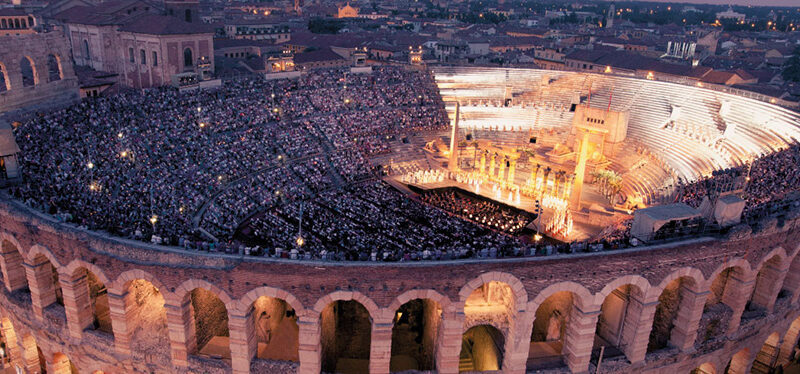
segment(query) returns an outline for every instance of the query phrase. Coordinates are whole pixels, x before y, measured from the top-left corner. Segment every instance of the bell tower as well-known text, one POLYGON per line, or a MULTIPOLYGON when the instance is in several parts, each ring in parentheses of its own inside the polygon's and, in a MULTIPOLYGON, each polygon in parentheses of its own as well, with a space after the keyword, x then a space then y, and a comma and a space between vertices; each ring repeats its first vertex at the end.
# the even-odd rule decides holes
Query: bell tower
POLYGON ((201 22, 199 16, 199 0, 165 0, 164 5, 167 15, 176 17, 186 22, 193 23, 197 23, 201 22))

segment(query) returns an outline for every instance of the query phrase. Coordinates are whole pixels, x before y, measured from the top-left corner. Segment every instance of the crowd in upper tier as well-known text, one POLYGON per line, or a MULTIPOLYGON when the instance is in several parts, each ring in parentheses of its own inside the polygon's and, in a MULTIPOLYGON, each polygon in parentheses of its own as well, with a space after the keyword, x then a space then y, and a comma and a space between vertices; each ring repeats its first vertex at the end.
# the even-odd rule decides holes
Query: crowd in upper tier
MULTIPOLYGON (((182 93, 170 87, 125 92, 109 97, 89 98, 73 106, 36 116, 14 129, 21 152, 22 181, 10 193, 29 205, 61 219, 89 229, 105 231, 118 236, 193 249, 243 253, 262 256, 339 260, 406 260, 517 256, 576 249, 568 244, 546 248, 512 236, 529 223, 528 217, 451 193, 423 195, 418 199, 407 196, 379 180, 381 169, 369 161, 412 133, 446 130, 448 118, 431 73, 397 67, 379 67, 366 74, 351 74, 343 68, 305 72, 300 79, 269 81, 253 77, 229 81, 217 89, 182 93)), ((747 187, 748 211, 798 188, 800 148, 795 144, 784 151, 758 158, 750 171, 747 187)), ((716 173, 713 177, 684 186, 680 199, 696 206, 711 190, 740 180, 744 168, 716 173)), ((591 244, 590 249, 631 246, 626 222, 591 244)))

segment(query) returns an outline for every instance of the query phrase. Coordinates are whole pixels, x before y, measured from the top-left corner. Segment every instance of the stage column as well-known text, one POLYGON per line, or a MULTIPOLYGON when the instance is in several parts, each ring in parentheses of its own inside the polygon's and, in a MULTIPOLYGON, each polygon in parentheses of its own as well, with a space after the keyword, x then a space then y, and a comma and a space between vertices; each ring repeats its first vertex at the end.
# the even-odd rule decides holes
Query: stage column
POLYGON ((516 164, 516 160, 512 160, 511 162, 510 160, 510 166, 508 174, 508 182, 512 184, 514 183, 515 174, 516 164))
POLYGON ((496 159, 496 155, 494 154, 492 154, 490 158, 489 171, 489 177, 492 178, 494 177, 495 165, 496 159))

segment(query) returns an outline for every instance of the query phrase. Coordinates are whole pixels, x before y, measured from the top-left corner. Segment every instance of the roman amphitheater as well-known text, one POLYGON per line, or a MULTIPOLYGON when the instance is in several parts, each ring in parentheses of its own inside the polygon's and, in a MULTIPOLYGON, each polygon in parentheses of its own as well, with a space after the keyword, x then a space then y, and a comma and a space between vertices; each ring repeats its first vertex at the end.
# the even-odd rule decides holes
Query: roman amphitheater
MULTIPOLYGON (((181 94, 160 90, 122 94, 115 100, 96 99, 51 114, 22 119, 15 127, 23 180, 3 193, 0 203, 0 266, 3 284, 0 313, 5 359, 23 373, 457 373, 461 372, 748 373, 766 373, 795 359, 800 333, 800 211, 794 178, 797 171, 776 166, 797 151, 800 115, 764 99, 692 85, 604 75, 533 70, 438 68, 431 74, 388 69, 347 77, 342 89, 339 72, 307 74, 300 84, 265 82, 227 83, 221 92, 181 94), (541 178, 534 160, 576 169, 582 186, 584 169, 605 167, 624 177, 618 192, 605 197, 588 178, 572 213, 586 239, 541 243, 528 239, 497 232, 419 201, 416 190, 448 184, 478 196, 492 184, 512 206, 526 180, 541 178), (734 224, 712 207, 701 226, 663 226, 641 241, 630 236, 630 223, 640 211, 685 201, 698 211, 735 200, 741 203, 734 224), (600 127, 592 113, 624 113, 627 128, 622 138, 600 127), (537 141, 526 163, 514 156, 495 168, 495 158, 537 141), (243 124, 245 116, 278 126, 275 132, 226 123, 226 114, 243 124), (188 148, 184 157, 210 165, 211 171, 197 171, 170 158, 188 148), (435 119, 419 127, 418 107, 428 108, 427 117, 450 113, 451 127, 435 119), (627 222, 628 230, 610 239, 597 223, 627 222), (441 135, 493 142, 446 147, 441 135), (427 175, 449 175, 432 182, 403 179, 430 166, 427 175), (381 116, 398 130, 391 134, 368 129, 381 116), (485 150, 495 151, 488 173, 476 155, 485 150), (309 115, 306 108, 333 113, 330 121, 309 115), (368 162, 346 158, 360 148, 368 162), (202 175, 203 186, 178 180, 202 175), (409 116, 408 122, 389 122, 388 115, 409 116), (420 79, 412 91, 405 88, 407 79, 420 79), (699 186, 717 186, 699 198, 699 186), (378 163, 381 177, 366 173, 378 163), (476 236, 463 239, 458 234, 465 229, 476 236), (220 152, 201 144, 231 148, 220 152), (166 121, 173 117, 187 132, 166 121)), ((570 199, 565 168, 548 192, 570 199)))

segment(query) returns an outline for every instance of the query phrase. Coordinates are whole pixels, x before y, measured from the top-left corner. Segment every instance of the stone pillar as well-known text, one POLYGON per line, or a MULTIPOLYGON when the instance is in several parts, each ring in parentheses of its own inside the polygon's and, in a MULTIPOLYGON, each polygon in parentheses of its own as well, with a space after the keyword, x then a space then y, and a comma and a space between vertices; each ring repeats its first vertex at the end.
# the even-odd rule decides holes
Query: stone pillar
POLYGON ((252 308, 247 315, 237 315, 230 313, 228 315, 228 322, 230 342, 232 374, 249 374, 251 361, 257 352, 257 343, 255 335, 255 330, 252 324, 252 308))
POLYGON ((765 308, 768 312, 772 312, 775 303, 778 295, 783 285, 783 281, 788 272, 788 261, 783 267, 784 263, 774 264, 766 262, 756 279, 755 290, 752 295, 752 302, 760 306, 765 308))
POLYGON ((495 164, 496 158, 495 154, 492 154, 490 158, 489 168, 489 172, 488 173, 490 178, 493 178, 494 176, 495 164))
POLYGON ((578 373, 587 371, 591 356, 597 324, 600 311, 599 307, 595 310, 583 311, 577 305, 573 305, 566 328, 562 352, 564 361, 573 373, 578 373))
POLYGON ((19 252, 15 250, 0 254, 2 261, 0 262, 4 284, 7 290, 14 291, 27 287, 26 271, 24 265, 23 258, 19 252))
POLYGON ((452 313, 444 314, 437 340, 436 361, 436 369, 439 374, 455 374, 459 373, 459 358, 462 344, 463 330, 463 324, 466 316, 462 313, 452 313))
POLYGON ((132 313, 133 306, 135 302, 133 294, 126 290, 123 294, 117 294, 109 290, 107 294, 108 298, 109 310, 114 338, 115 349, 118 354, 129 356, 131 355, 131 344, 132 332, 128 325, 130 319, 129 314, 132 313))
POLYGON ((299 336, 299 354, 300 366, 297 374, 317 374, 321 372, 321 346, 320 339, 321 335, 320 326, 320 319, 318 313, 312 316, 302 315, 298 318, 299 336))
POLYGON ((195 327, 191 302, 191 297, 186 297, 184 301, 179 305, 172 305, 165 302, 164 306, 166 311, 171 351, 172 362, 175 367, 180 369, 184 369, 188 367, 188 356, 191 352, 195 352, 197 344, 195 332, 195 327))
POLYGON ((526 371, 526 366, 530 348, 530 341, 535 313, 531 312, 517 311, 513 328, 509 332, 509 338, 506 342, 503 364, 503 373, 512 374, 524 374, 526 371))
POLYGON ((732 357, 729 369, 728 368, 727 374, 750 374, 751 370, 755 357, 756 356, 750 357, 750 355, 740 354, 737 353, 732 357))
POLYGON ((622 328, 621 345, 626 356, 631 363, 636 364, 644 361, 656 310, 658 304, 658 300, 652 301, 643 300, 644 295, 630 294, 629 300, 622 328))
POLYGON ((88 287, 87 274, 85 273, 77 277, 73 278, 67 274, 60 275, 59 278, 61 285, 68 328, 71 337, 80 339, 83 334, 83 330, 93 324, 93 309, 88 287))
POLYGON ((56 295, 55 291, 52 266, 47 259, 42 256, 33 264, 24 263, 28 282, 31 294, 32 306, 34 314, 39 320, 43 320, 43 309, 56 302, 56 295))
POLYGON ((388 323, 374 322, 372 324, 370 348, 369 369, 369 374, 390 374, 391 344, 392 346, 392 329, 393 325, 390 319, 388 323))
POLYGON ((697 336, 697 332, 704 308, 706 300, 710 292, 708 291, 697 293, 693 291, 684 285, 681 285, 680 292, 681 299, 670 337, 670 345, 671 345, 683 351, 692 350, 697 336))
MULTIPOLYGON (((800 297, 800 271, 794 271, 794 269, 790 269, 793 271, 788 271, 784 279, 784 288, 792 292, 792 298, 791 303, 793 304, 797 303, 797 302, 800 297)), ((797 261, 800 261, 799 257, 797 261)))
POLYGON ((516 165, 516 161, 514 160, 510 162, 510 165, 508 175, 508 182, 513 184, 514 182, 516 165))
POLYGON ((486 153, 484 152, 482 152, 480 160, 480 173, 482 176, 485 172, 486 162, 486 153))
POLYGON ((735 271, 731 273, 726 283, 722 298, 722 302, 730 307, 733 311, 728 327, 727 333, 733 333, 738 330, 742 314, 755 286, 755 280, 751 279, 745 279, 743 275, 737 274, 739 272, 735 271))
POLYGON ((70 360, 66 355, 62 354, 57 354, 53 357, 52 364, 48 362, 48 373, 59 374, 71 374, 70 360))
POLYGON ((502 159, 501 157, 499 164, 498 179, 502 182, 505 178, 506 163, 505 159, 502 159))

